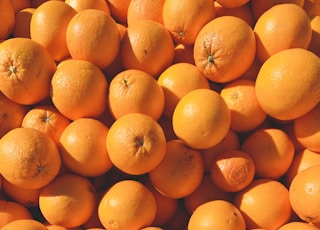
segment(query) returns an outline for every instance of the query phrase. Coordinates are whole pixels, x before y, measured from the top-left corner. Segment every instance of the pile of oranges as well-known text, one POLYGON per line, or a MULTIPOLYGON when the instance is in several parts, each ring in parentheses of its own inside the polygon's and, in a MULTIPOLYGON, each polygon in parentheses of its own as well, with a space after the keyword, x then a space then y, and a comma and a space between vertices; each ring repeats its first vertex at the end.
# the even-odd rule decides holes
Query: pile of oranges
POLYGON ((320 52, 320 2, 315 0, 72 0, 0 0, 0 230, 96 230, 100 229, 117 230, 254 230, 313 230, 320 229, 320 52))

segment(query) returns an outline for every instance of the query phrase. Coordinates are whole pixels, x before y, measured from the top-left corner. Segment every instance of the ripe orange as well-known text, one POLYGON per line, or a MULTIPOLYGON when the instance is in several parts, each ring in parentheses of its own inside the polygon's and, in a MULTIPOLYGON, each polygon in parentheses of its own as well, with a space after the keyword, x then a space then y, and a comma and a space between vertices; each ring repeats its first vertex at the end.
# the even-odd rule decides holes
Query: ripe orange
POLYGON ((215 183, 214 184, 209 174, 204 174, 204 175, 200 184, 195 191, 188 195, 188 196, 184 197, 184 204, 189 214, 191 214, 195 211, 197 207, 207 202, 215 200, 225 200, 231 202, 233 193, 229 192, 226 192, 217 187, 215 183))
POLYGON ((0 76, 1 82, 0 89, 4 95, 13 101, 20 104, 34 104, 43 100, 49 96, 50 80, 56 68, 56 65, 53 58, 45 48, 38 43, 28 38, 11 38, 0 43, 0 76))
POLYGON ((73 172, 86 177, 92 177, 101 175, 107 172, 112 166, 106 147, 106 140, 108 129, 103 123, 95 119, 89 118, 79 118, 68 125, 63 131, 60 138, 59 145, 58 145, 63 162, 66 167, 73 172))
POLYGON ((215 9, 213 1, 209 0, 202 0, 194 1, 190 0, 186 1, 166 0, 163 6, 163 24, 168 30, 172 34, 173 38, 176 42, 188 45, 192 45, 195 41, 197 35, 203 26, 210 21, 215 18, 215 9))
POLYGON ((102 71, 95 65, 89 61, 71 59, 60 62, 51 80, 51 98, 54 105, 63 115, 72 120, 74 120, 83 117, 97 117, 103 113, 107 106, 107 99, 108 83, 102 71))
POLYGON ((26 207, 21 204, 14 201, 8 201, 1 199, 0 200, 0 227, 1 229, 7 224, 15 220, 26 219, 31 219, 33 218, 31 213, 26 207))
POLYGON ((123 36, 121 43, 120 56, 121 54, 121 61, 125 69, 136 69, 141 70, 151 75, 155 78, 166 68, 171 65, 174 55, 174 44, 171 36, 167 29, 160 23, 152 20, 141 20, 127 27, 127 29, 123 36))
POLYGON ((267 179, 255 179, 251 184, 244 189, 236 193, 235 192, 233 203, 241 212, 245 220, 247 229, 251 229, 260 228, 276 230, 281 226, 289 221, 291 214, 291 208, 289 200, 289 192, 287 188, 282 184, 279 181, 267 179))
POLYGON ((211 168, 211 172, 210 174, 213 181, 217 187, 224 191, 229 192, 237 192, 243 189, 249 185, 253 181, 255 174, 255 165, 250 155, 242 151, 238 150, 234 150, 232 151, 222 152, 216 155, 215 160, 211 168))
POLYGON ((265 112, 261 107, 257 99, 256 95, 255 86, 255 82, 251 80, 245 79, 238 79, 234 81, 225 85, 221 91, 220 94, 226 103, 231 113, 231 123, 230 128, 237 132, 245 132, 250 131, 256 128, 263 123, 267 116, 265 112))
POLYGON ((45 223, 44 223, 47 228, 47 230, 83 230, 83 228, 81 226, 72 228, 67 228, 62 226, 51 224, 47 222, 45 223))
POLYGON ((47 230, 47 227, 39 221, 31 219, 19 219, 21 220, 16 220, 9 223, 1 228, 3 230, 14 230, 18 229, 31 230, 47 230))
POLYGON ((56 144, 58 144, 62 131, 64 130, 71 121, 63 115, 52 105, 46 105, 40 106, 42 105, 31 108, 25 115, 24 115, 21 126, 27 128, 33 128, 41 131, 48 135, 56 144))
POLYGON ((189 220, 188 226, 188 230, 197 230, 214 229, 235 230, 233 229, 242 230, 246 230, 246 224, 243 216, 237 207, 236 207, 230 202, 222 200, 215 200, 213 201, 207 202, 201 205, 194 211, 189 220))
POLYGON ((306 169, 315 165, 320 165, 320 153, 316 152, 314 152, 308 149, 304 149, 296 153, 290 166, 285 175, 285 184, 289 187, 292 181, 297 174, 306 169))
POLYGON ((277 179, 284 175, 290 166, 292 162, 294 155, 294 147, 292 142, 288 135, 282 130, 275 128, 262 128, 253 132, 242 141, 241 150, 248 154, 252 159, 255 165, 255 173, 257 177, 262 178, 277 179))
POLYGON ((188 147, 180 140, 174 140, 166 142, 166 150, 165 155, 163 159, 154 169, 150 171, 148 175, 153 186, 161 193, 171 198, 177 199, 185 197, 192 193, 200 185, 204 172, 202 159, 199 151, 192 149, 188 147))
POLYGON ((230 129, 222 141, 215 145, 209 148, 201 150, 200 151, 201 154, 203 159, 205 172, 210 172, 211 170, 212 165, 215 160, 215 156, 220 153, 223 152, 237 150, 241 149, 240 148, 240 141, 239 136, 237 133, 230 129))
POLYGON ((195 89, 183 96, 176 106, 172 118, 173 129, 176 135, 188 146, 192 148, 201 149, 209 148, 219 143, 226 135, 230 127, 231 119, 230 111, 228 108, 226 103, 218 93, 210 89, 195 89))
POLYGON ((127 23, 129 26, 139 20, 153 20, 163 24, 163 7, 165 0, 151 0, 147 1, 141 0, 131 0, 127 11, 127 23))
POLYGON ((0 40, 4 40, 7 39, 13 30, 15 22, 15 12, 12 4, 10 0, 1 0, 0 3, 0 16, 1 14, 0 21, 0 40))
POLYGON ((318 132, 320 125, 318 124, 318 120, 320 113, 320 104, 317 104, 313 109, 306 114, 298 118, 293 121, 293 126, 295 137, 297 138, 298 142, 302 144, 304 147, 316 152, 320 152, 320 146, 318 142, 320 135, 318 132))
POLYGON ((147 115, 140 113, 129 113, 124 115, 115 121, 111 126, 107 134, 106 143, 108 153, 111 161, 117 168, 126 173, 134 175, 139 175, 147 173, 156 167, 161 162, 164 157, 166 149, 166 141, 164 133, 161 127, 154 119, 147 115))
POLYGON ((193 90, 202 88, 209 89, 210 87, 208 80, 200 71, 195 65, 188 63, 178 63, 170 66, 163 71, 158 78, 158 82, 161 86, 163 90, 165 99, 164 109, 163 113, 167 118, 171 119, 175 108, 177 104, 184 95, 193 90))
POLYGON ((110 10, 108 5, 106 1, 104 0, 65 0, 65 4, 66 3, 72 7, 78 12, 82 10, 89 9, 97 9, 103 11, 107 14, 110 15, 110 10))
POLYGON ((309 45, 308 50, 312 51, 314 53, 319 56, 320 54, 320 43, 318 42, 320 38, 320 16, 318 15, 311 18, 311 23, 312 35, 311 40, 309 45))
POLYGON ((51 138, 42 132, 31 128, 20 128, 20 127, 11 130, 0 139, 0 172, 4 179, 17 186, 27 189, 35 189, 43 187, 52 181, 56 176, 60 170, 61 162, 60 155, 57 146, 51 138))
POLYGON ((75 174, 70 174, 66 173, 60 175, 53 181, 48 185, 44 187, 41 191, 39 199, 39 206, 40 210, 46 221, 52 224, 58 225, 70 228, 79 226, 86 222, 90 217, 93 212, 95 206, 96 198, 96 192, 93 186, 90 181, 86 178, 75 174))
POLYGON ((98 214, 101 222, 105 228, 109 230, 122 229, 140 229, 144 227, 150 226, 155 217, 157 208, 156 205, 156 201, 153 195, 148 188, 141 183, 137 181, 133 180, 123 180, 116 183, 110 188, 107 190, 99 204, 98 210, 98 214))
POLYGON ((164 93, 160 85, 153 76, 143 71, 134 69, 129 69, 120 72, 111 80, 108 92, 108 109, 115 119, 117 119, 126 114, 131 113, 142 113, 147 115, 158 121, 164 109, 165 102, 165 98, 164 93))
POLYGON ((262 14, 258 19, 254 27, 254 31, 256 35, 257 47, 256 53, 259 60, 263 62, 269 58, 272 55, 282 50, 293 48, 302 48, 306 49, 309 45, 311 40, 312 32, 310 20, 307 14, 299 5, 293 4, 287 3, 289 4, 279 4, 272 7, 262 14), (292 18, 289 23, 283 24, 283 17, 288 18, 292 18), (277 42, 274 41, 275 36, 277 38, 277 42))
POLYGON ((6 180, 3 180, 2 184, 2 188, 5 193, 9 196, 11 200, 17 202, 25 207, 29 208, 30 207, 35 207, 38 205, 40 192, 42 188, 32 189, 25 189, 17 186, 11 183, 6 180))
POLYGON ((202 27, 194 43, 194 56, 195 64, 208 79, 212 81, 222 83, 229 82, 238 78, 248 70, 254 60, 256 51, 256 39, 252 28, 243 20, 238 17, 232 16, 222 16, 214 19, 202 27), (228 30, 224 29, 228 26, 228 30), (234 66, 231 69, 230 66, 234 66))
POLYGON ((67 27, 70 21, 77 12, 69 5, 63 1, 47 1, 38 7, 37 7, 33 13, 31 18, 30 25, 30 33, 31 39, 37 42, 49 51, 53 58, 57 61, 61 61, 69 56, 69 51, 67 47, 66 37, 66 33, 67 27))
POLYGON ((308 223, 303 222, 293 221, 294 222, 290 222, 285 224, 281 226, 278 230, 302 230, 300 229, 307 230, 319 230, 319 228, 315 226, 308 223))
POLYGON ((30 24, 32 16, 35 10, 35 8, 24 8, 16 13, 15 16, 15 22, 14 27, 12 33, 13 37, 20 37, 31 38, 30 31, 30 24))
POLYGON ((94 9, 86 9, 76 13, 69 22, 66 32, 66 39, 67 47, 72 58, 89 61, 101 68, 105 68, 113 62, 119 52, 120 46, 120 33, 117 25, 115 21, 111 16, 100 10, 94 9))
POLYGON ((281 51, 273 55, 263 63, 257 76, 255 88, 258 101, 263 110, 270 116, 279 120, 293 120, 307 113, 317 105, 319 101, 320 87, 319 88, 320 81, 319 77, 320 71, 320 61, 318 56, 308 50, 299 48, 294 48, 281 51), (310 63, 307 65, 304 63, 310 63))
POLYGON ((0 137, 1 137, 6 134, 6 133, 12 129, 20 127, 26 112, 27 112, 27 107, 23 105, 14 102, 10 100, 5 96, 1 93, 0 94, 0 115, 1 113, 0 120, 1 125, 0 128, 0 137))
POLYGON ((108 4, 111 14, 111 15, 118 23, 125 24, 127 23, 127 14, 129 5, 131 1, 132 0, 106 0, 106 1, 108 4))

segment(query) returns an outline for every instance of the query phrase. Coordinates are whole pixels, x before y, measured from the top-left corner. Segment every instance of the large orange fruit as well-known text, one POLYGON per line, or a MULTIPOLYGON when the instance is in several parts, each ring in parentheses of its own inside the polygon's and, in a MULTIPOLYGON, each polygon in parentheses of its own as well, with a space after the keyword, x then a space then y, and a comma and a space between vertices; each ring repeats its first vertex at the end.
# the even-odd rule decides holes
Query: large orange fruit
POLYGON ((305 49, 299 48, 294 48, 281 51, 273 55, 263 63, 257 76, 255 88, 258 101, 262 109, 270 116, 279 120, 293 120, 307 113, 315 107, 319 103, 320 93, 320 58, 313 53, 305 49))

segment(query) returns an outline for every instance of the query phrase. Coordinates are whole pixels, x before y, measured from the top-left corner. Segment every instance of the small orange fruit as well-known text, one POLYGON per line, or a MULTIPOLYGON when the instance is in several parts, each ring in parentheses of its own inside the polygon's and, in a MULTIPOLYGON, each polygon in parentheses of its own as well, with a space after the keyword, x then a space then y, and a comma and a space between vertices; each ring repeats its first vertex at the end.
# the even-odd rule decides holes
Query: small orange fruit
POLYGON ((311 18, 311 23, 312 35, 311 40, 309 45, 308 50, 312 51, 314 53, 319 56, 320 54, 320 45, 319 41, 320 37, 320 15, 318 15, 311 18))
POLYGON ((19 127, 11 130, 0 139, 0 172, 4 179, 17 186, 27 189, 35 189, 43 187, 52 181, 59 172, 61 164, 61 158, 57 146, 51 138, 42 132, 36 129, 19 127))
POLYGON ((62 132, 58 145, 63 162, 66 167, 73 172, 86 177, 93 177, 101 175, 107 172, 112 166, 106 147, 106 140, 108 129, 102 122, 92 118, 80 118, 70 123, 62 132))
POLYGON ((86 9, 78 12, 74 15, 67 26, 66 35, 66 39, 67 47, 72 58, 89 61, 101 68, 105 68, 115 60, 120 48, 120 33, 117 25, 115 21, 111 16, 100 10, 96 9, 86 9))
POLYGON ((238 150, 234 150, 232 151, 222 152, 216 155, 215 160, 211 168, 211 172, 210 174, 213 181, 217 186, 219 188, 224 191, 229 192, 236 192, 241 190, 248 186, 253 180, 255 175, 255 165, 251 157, 246 153, 242 151, 238 150))
POLYGON ((53 181, 42 189, 39 198, 39 208, 46 221, 53 224, 69 228, 80 226, 88 220, 92 214, 96 203, 96 192, 90 181, 86 178, 79 175, 65 173, 67 174, 61 174, 53 181))
POLYGON ((31 230, 47 230, 47 227, 39 221, 31 219, 19 219, 21 220, 16 220, 9 223, 1 228, 3 230, 14 230, 18 229, 31 230))
POLYGON ((191 91, 182 97, 176 106, 172 118, 173 129, 176 135, 188 146, 192 148, 201 149, 209 148, 219 143, 227 135, 231 122, 231 115, 226 103, 218 93, 210 89, 196 89, 191 91))
POLYGON ((171 140, 166 143, 166 150, 165 155, 163 159, 154 169, 150 171, 148 175, 153 186, 161 193, 171 198, 177 199, 185 197, 192 193, 200 185, 204 172, 202 159, 199 151, 192 149, 188 147, 180 140, 171 140))
POLYGON ((246 230, 246 224, 244 218, 238 208, 233 205, 232 203, 224 200, 213 200, 215 201, 210 201, 203 204, 198 207, 192 214, 189 220, 188 227, 189 230, 195 230, 216 229, 232 230, 236 229, 241 230, 246 230))
POLYGON ((291 216, 291 208, 289 200, 289 192, 287 188, 281 183, 279 181, 267 179, 255 179, 251 184, 239 192, 235 193, 233 203, 241 212, 245 220, 247 229, 252 229, 259 228, 276 230, 277 229, 284 224, 288 222, 291 216))
POLYGON ((65 4, 66 3, 72 7, 78 12, 82 10, 89 9, 97 9, 103 11, 107 14, 110 15, 110 10, 108 5, 106 1, 104 0, 65 0, 65 4))
POLYGON ((256 39, 252 28, 243 20, 234 16, 222 16, 214 19, 202 27, 194 43, 194 56, 195 64, 208 79, 215 82, 224 83, 237 79, 250 67, 255 57, 256 49, 256 39), (231 27, 227 30, 225 28, 227 27, 231 27), (233 65, 233 69, 229 67, 233 65))
POLYGON ((125 24, 127 23, 127 14, 129 5, 131 1, 132 0, 106 0, 106 1, 108 4, 111 14, 111 15, 118 23, 125 24))
POLYGON ((151 20, 140 20, 135 23, 127 27, 127 29, 123 36, 121 43, 120 56, 121 54, 121 61, 125 69, 136 69, 141 70, 151 75, 155 78, 166 68, 171 65, 174 55, 174 44, 171 36, 169 32, 161 23, 151 20))
POLYGON ((124 115, 115 121, 111 126, 108 132, 106 140, 106 144, 110 159, 113 164, 122 171, 129 174, 138 175, 147 173, 156 167, 161 162, 164 157, 166 148, 166 141, 164 133, 161 127, 154 119, 147 115, 140 113, 129 113, 124 115))
POLYGON ((106 192, 103 196, 99 204, 98 209, 98 214, 101 222, 105 228, 109 230, 124 229, 140 229, 144 227, 150 226, 155 217, 157 208, 156 207, 156 201, 153 195, 147 187, 140 182, 133 180, 123 180, 116 183, 110 188, 106 192))
POLYGON ((117 119, 124 115, 128 113, 142 113, 152 117, 153 119, 158 120, 162 114, 163 110, 164 110, 165 98, 163 90, 160 85, 153 76, 143 71, 134 69, 129 69, 120 72, 112 79, 109 86, 108 95, 108 109, 115 119, 117 119))
POLYGON ((0 77, 1 81, 0 88, 3 94, 16 103, 29 105, 37 103, 45 99, 49 96, 50 89, 50 81, 53 74, 56 69, 56 65, 53 58, 45 48, 38 43, 28 38, 11 38, 0 43, 0 77))
POLYGON ((319 212, 319 206, 317 205, 320 199, 320 195, 319 190, 320 182, 319 175, 320 169, 320 165, 315 165, 303 170, 296 175, 293 179, 290 185, 289 189, 289 193, 290 203, 293 210, 300 219, 307 222, 314 224, 320 224, 320 219, 318 214, 319 212))
POLYGON ((315 226, 305 222, 292 221, 294 222, 290 222, 283 225, 279 228, 277 229, 280 230, 302 230, 300 229, 307 230, 319 230, 319 228, 315 226))

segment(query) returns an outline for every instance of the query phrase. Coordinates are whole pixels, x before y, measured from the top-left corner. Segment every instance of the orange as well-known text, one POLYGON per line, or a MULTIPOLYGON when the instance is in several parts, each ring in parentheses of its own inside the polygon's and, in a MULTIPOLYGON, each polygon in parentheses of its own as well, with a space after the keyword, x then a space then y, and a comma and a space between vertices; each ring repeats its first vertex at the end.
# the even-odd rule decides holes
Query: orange
POLYGON ((86 9, 76 13, 69 22, 66 32, 66 41, 67 47, 72 58, 77 59, 86 60, 91 62, 101 68, 105 68, 113 62, 119 52, 120 46, 120 33, 117 25, 115 21, 111 16, 100 10, 96 9, 86 9))
POLYGON ((195 191, 190 194, 184 198, 184 204, 188 212, 191 214, 195 211, 197 207, 207 202, 215 200, 225 200, 231 202, 232 200, 232 193, 228 192, 226 192, 217 187, 215 183, 214 184, 209 174, 204 174, 203 178, 200 184, 195 191))
POLYGON ((15 1, 11 1, 12 6, 15 12, 15 14, 20 11, 26 8, 32 7, 31 6, 30 0, 13 0, 15 1))
POLYGON ((320 15, 320 3, 318 1, 314 0, 305 0, 303 5, 303 9, 307 12, 310 17, 316 16, 320 15))
POLYGON ((307 230, 319 230, 319 228, 313 225, 303 222, 293 221, 295 222, 290 222, 281 226, 278 230, 302 230, 300 229, 307 230))
POLYGON ((320 37, 320 16, 315 16, 311 18, 311 22, 312 34, 311 40, 309 45, 308 50, 312 51, 314 53, 319 56, 320 54, 320 45, 319 41, 320 37))
POLYGON ((42 132, 34 129, 21 127, 13 129, 4 135, 0 140, 0 172, 4 179, 17 186, 27 189, 35 189, 43 187, 52 181, 56 176, 60 170, 61 162, 60 155, 57 146, 51 138, 42 132))
POLYGON ((250 3, 253 14, 256 20, 257 19, 262 15, 262 14, 273 6, 275 5, 282 4, 290 3, 298 5, 298 6, 303 7, 306 0, 273 0, 265 1, 255 0, 251 0, 250 3))
POLYGON ((200 71, 195 65, 188 63, 176 63, 178 64, 173 64, 164 70, 160 75, 158 79, 158 82, 161 86, 163 90, 165 99, 164 109, 163 113, 167 118, 171 119, 175 108, 177 104, 184 95, 193 90, 202 88, 205 89, 209 89, 210 87, 208 80, 200 71))
POLYGON ((265 112, 261 107, 257 99, 256 95, 255 86, 255 82, 251 80, 245 79, 238 79, 225 85, 221 91, 220 94, 228 106, 231 113, 231 123, 230 128, 237 132, 245 132, 250 131, 256 128, 263 123, 267 116, 265 112))
POLYGON ((49 51, 52 56, 56 61, 60 61, 66 58, 70 55, 67 47, 66 36, 67 27, 70 21, 77 12, 69 5, 62 1, 47 1, 36 8, 32 15, 30 23, 30 33, 31 39, 37 42, 49 51))
POLYGON ((50 224, 51 223, 44 223, 48 230, 83 230, 83 228, 81 227, 67 228, 62 226, 50 224))
POLYGON ((205 203, 201 205, 194 211, 189 220, 188 226, 188 230, 194 230, 217 229, 232 230, 236 229, 241 230, 246 230, 246 224, 243 216, 240 212, 238 208, 236 207, 230 202, 222 200, 216 200, 210 201, 205 203))
POLYGON ((1 113, 0 120, 0 125, 1 123, 0 130, 0 138, 4 135, 9 131, 15 128, 17 128, 21 126, 24 117, 26 112, 27 112, 27 107, 23 105, 14 102, 10 100, 5 96, 1 93, 0 94, 0 115, 1 113))
POLYGON ((111 162, 120 170, 128 174, 139 175, 147 173, 156 167, 163 159, 166 151, 166 140, 162 127, 151 117, 141 113, 129 113, 124 115, 115 121, 111 126, 108 132, 106 140, 107 151, 108 151, 111 162))
POLYGON ((38 205, 40 192, 42 188, 32 189, 25 189, 12 184, 6 180, 3 180, 2 184, 2 188, 5 193, 9 196, 11 200, 17 202, 25 207, 29 208, 30 207, 35 207, 38 205))
POLYGON ((215 160, 211 168, 210 174, 213 181, 217 187, 224 191, 229 192, 237 192, 243 189, 249 185, 253 181, 255 174, 255 165, 250 155, 242 151, 237 150, 222 152, 216 155, 215 160))
POLYGON ((28 105, 37 103, 43 100, 49 96, 50 80, 56 68, 56 65, 53 58, 45 48, 38 43, 28 38, 12 38, 0 43, 0 76, 1 82, 0 89, 4 95, 13 101, 20 104, 28 104, 28 105))
POLYGON ((272 7, 262 14, 257 21, 254 27, 254 31, 256 35, 257 47, 256 54, 258 59, 262 62, 266 61, 268 58, 279 51, 291 48, 302 48, 307 49, 309 45, 311 40, 312 32, 310 20, 307 14, 299 5, 293 4, 287 3, 289 4, 279 4, 272 7), (292 18, 289 23, 283 24, 283 17, 288 18, 292 18), (275 36, 277 38, 277 42, 274 41, 275 36))
POLYGON ((56 179, 42 189, 40 194, 39 201, 39 206, 40 210, 44 217, 48 222, 52 224, 70 228, 79 226, 86 222, 90 217, 93 212, 95 206, 96 198, 96 192, 93 186, 90 181, 86 178, 79 175, 71 174, 60 174, 56 179))
MULTIPOLYGON (((253 26, 255 21, 252 12, 250 4, 250 1, 248 1, 245 4, 230 8, 228 7, 223 6, 216 1, 214 2, 216 13, 216 17, 225 16, 235 16, 240 18, 247 22, 252 28, 253 26)), ((243 0, 239 1, 235 1, 233 2, 237 4, 238 4, 241 2, 243 3, 247 0, 243 0)), ((231 3, 234 1, 230 1, 228 1, 231 3)))
POLYGON ((173 64, 184 62, 185 63, 189 63, 194 65, 195 64, 193 56, 193 45, 185 45, 181 43, 178 43, 180 44, 175 45, 174 53, 174 57, 172 63, 173 64))
POLYGON ((219 143, 226 135, 230 127, 231 119, 231 115, 226 103, 218 93, 210 89, 196 89, 191 91, 182 97, 176 106, 172 118, 173 129, 176 135, 188 146, 192 148, 201 149, 209 148, 219 143))
POLYGON ((104 0, 65 0, 65 4, 66 3, 72 7, 77 11, 79 12, 79 11, 87 9, 97 9, 103 11, 107 14, 110 15, 110 10, 108 5, 106 1, 104 0))
POLYGON ((190 0, 186 1, 166 0, 163 6, 163 23, 165 27, 169 30, 172 35, 174 40, 179 43, 190 45, 194 43, 197 36, 199 32, 204 25, 216 17, 215 10, 213 1, 209 0, 202 0, 194 1, 190 0))
POLYGON ((21 126, 27 128, 33 128, 41 131, 48 135, 57 145, 59 142, 60 136, 62 132, 67 126, 71 121, 63 115, 52 105, 46 105, 40 106, 42 105, 31 108, 25 115, 24 115, 21 126))
POLYGON ((295 119, 307 113, 317 105, 319 101, 320 88, 318 87, 320 83, 319 75, 320 73, 320 60, 315 54, 307 50, 299 48, 294 48, 281 51, 273 55, 266 61, 262 65, 256 80, 255 90, 258 101, 263 110, 270 116, 277 119, 286 121, 295 119), (304 63, 310 63, 307 65, 304 63))
POLYGON ((15 22, 15 12, 12 4, 10 0, 1 0, 0 3, 0 16, 1 14, 0 21, 0 40, 4 40, 7 39, 13 30, 15 22))
POLYGON ((168 197, 162 194, 153 186, 149 180, 143 184, 150 190, 154 197, 156 201, 157 211, 156 210, 156 215, 152 223, 152 225, 157 226, 161 226, 167 223, 173 217, 177 210, 178 206, 178 200, 173 198, 168 197))
POLYGON ((109 110, 115 119, 117 119, 126 114, 135 112, 138 113, 142 113, 152 117, 153 119, 158 120, 162 114, 164 108, 165 102, 165 98, 163 90, 161 86, 154 77, 147 73, 143 71, 134 69, 130 69, 119 72, 111 81, 108 92, 108 106, 109 110))
POLYGON ((30 24, 32 16, 35 10, 35 8, 24 8, 16 13, 15 16, 15 23, 12 34, 14 38, 15 37, 20 37, 31 38, 30 31, 30 24))
POLYGON ((205 172, 210 172, 211 170, 212 165, 215 160, 215 156, 220 153, 223 152, 237 150, 241 149, 240 148, 240 141, 239 136, 237 133, 230 129, 225 136, 222 141, 215 145, 209 148, 201 150, 200 151, 201 154, 203 159, 205 172))
POLYGON ((252 159, 255 165, 255 173, 257 177, 262 178, 277 179, 284 175, 290 166, 292 162, 294 155, 294 146, 291 140, 287 134, 282 130, 275 128, 262 128, 253 132, 242 141, 241 150, 248 154, 252 159))
POLYGON ((201 182, 204 172, 202 159, 199 151, 192 149, 188 147, 180 140, 171 140, 166 143, 166 150, 164 158, 154 169, 150 171, 148 175, 151 182, 156 189, 162 194, 171 198, 177 199, 185 197, 194 192, 201 182))
POLYGON ((287 188, 282 184, 279 181, 267 179, 255 179, 251 184, 244 189, 236 193, 235 192, 233 203, 241 212, 244 218, 246 223, 247 229, 252 229, 259 228, 276 230, 277 229, 284 224, 288 222, 291 215, 291 208, 289 200, 289 192, 287 188))
POLYGON ((105 228, 109 230, 122 229, 139 229, 150 226, 155 217, 157 208, 156 205, 156 201, 153 195, 147 187, 140 182, 133 180, 123 180, 114 184, 111 188, 107 190, 99 204, 98 209, 98 214, 101 222, 105 228))
POLYGON ((127 18, 127 23, 129 26, 139 20, 153 20, 158 22, 162 24, 163 22, 163 7, 165 0, 151 0, 147 1, 141 0, 131 0, 129 6, 128 5, 127 18))
POLYGON ((169 32, 161 23, 151 20, 140 20, 135 23, 127 27, 127 29, 122 38, 120 53, 121 57, 121 61, 125 69, 136 69, 141 70, 151 75, 155 78, 166 68, 171 65, 174 55, 174 44, 171 36, 169 32))
POLYGON ((304 149, 296 153, 290 166, 285 175, 285 182, 287 186, 288 187, 289 187, 292 181, 297 174, 306 169, 315 165, 320 165, 320 153, 314 152, 308 149, 304 149))
POLYGON ((26 219, 31 219, 33 218, 31 213, 26 207, 21 204, 14 201, 8 201, 1 199, 0 200, 0 227, 2 230, 2 227, 11 222, 15 220, 26 219))
POLYGON ((107 99, 108 83, 102 71, 95 65, 89 61, 70 59, 59 63, 58 67, 51 80, 51 98, 54 105, 63 115, 72 120, 74 120, 83 117, 97 117, 103 113, 107 106, 107 99))
POLYGON ((111 14, 111 15, 118 23, 125 24, 127 23, 127 14, 129 5, 131 1, 132 0, 106 0, 106 1, 108 4, 111 14))
POLYGON ((208 79, 212 81, 222 83, 229 82, 238 78, 248 70, 254 60, 256 51, 256 39, 252 28, 243 20, 238 17, 232 16, 222 16, 214 19, 202 27, 194 43, 194 56, 195 64, 208 79), (224 29, 228 26, 228 30, 224 29))
POLYGON ((92 177, 101 175, 107 172, 112 166, 106 147, 106 140, 108 129, 103 123, 95 119, 89 118, 79 118, 68 125, 62 132, 59 143, 59 148, 63 163, 71 171, 80 175, 88 177, 92 177))
POLYGON ((304 147, 316 152, 320 152, 320 146, 318 142, 320 135, 318 132, 320 126, 318 123, 318 118, 320 114, 320 104, 317 104, 313 109, 306 114, 300 117, 299 117, 293 121, 293 126, 295 137, 296 137, 298 142, 302 144, 304 147))
POLYGON ((30 219, 19 219, 21 220, 16 220, 9 223, 1 228, 3 230, 13 230, 17 229, 32 230, 47 230, 47 227, 43 224, 40 222, 36 220, 30 219))
POLYGON ((319 208, 317 204, 320 198, 319 188, 320 184, 319 176, 320 169, 320 165, 315 165, 305 169, 297 174, 293 179, 290 185, 289 189, 289 193, 290 203, 293 210, 300 219, 307 222, 314 224, 320 224, 320 219, 318 214, 319 212, 319 208))

